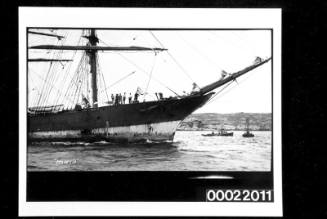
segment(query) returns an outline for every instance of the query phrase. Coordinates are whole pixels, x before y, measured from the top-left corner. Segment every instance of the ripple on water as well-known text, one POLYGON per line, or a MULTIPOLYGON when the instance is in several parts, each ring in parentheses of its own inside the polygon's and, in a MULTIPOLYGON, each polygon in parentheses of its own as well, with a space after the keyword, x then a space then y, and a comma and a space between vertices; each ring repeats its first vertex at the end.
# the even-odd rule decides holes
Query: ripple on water
POLYGON ((200 135, 207 132, 196 132, 178 131, 175 136, 174 142, 170 143, 168 142, 161 143, 149 142, 145 144, 136 143, 134 144, 124 144, 110 143, 103 141, 91 143, 81 142, 43 142, 30 144, 28 148, 28 165, 27 167, 29 171, 124 171, 138 170, 139 171, 242 171, 270 171, 271 145, 271 132, 256 132, 254 138, 242 138, 242 132, 234 132, 234 137, 205 137, 200 135), (67 161, 76 160, 76 163, 64 164, 58 164, 57 160, 67 161))

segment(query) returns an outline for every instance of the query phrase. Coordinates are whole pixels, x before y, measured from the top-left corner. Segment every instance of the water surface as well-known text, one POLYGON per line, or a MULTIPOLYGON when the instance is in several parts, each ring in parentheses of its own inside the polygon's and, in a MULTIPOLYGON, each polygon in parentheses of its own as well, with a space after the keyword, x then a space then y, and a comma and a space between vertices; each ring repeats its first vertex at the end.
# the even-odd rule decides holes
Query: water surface
POLYGON ((33 143, 28 146, 28 171, 239 171, 270 171, 271 159, 271 131, 262 131, 254 132, 255 138, 243 138, 241 131, 235 131, 233 137, 227 137, 219 136, 207 137, 200 135, 209 132, 203 131, 177 131, 173 143, 122 144, 103 142, 88 143, 82 142, 52 142, 33 143))

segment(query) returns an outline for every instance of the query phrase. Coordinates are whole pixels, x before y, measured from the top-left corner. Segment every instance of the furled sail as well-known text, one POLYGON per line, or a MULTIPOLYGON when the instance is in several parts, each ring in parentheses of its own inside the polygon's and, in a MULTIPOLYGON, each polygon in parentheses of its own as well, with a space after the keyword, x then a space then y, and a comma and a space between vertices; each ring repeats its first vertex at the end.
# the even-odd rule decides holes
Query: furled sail
POLYGON ((60 35, 54 34, 44 33, 42 32, 28 31, 28 33, 37 35, 41 35, 45 36, 54 37, 58 38, 60 40, 65 37, 60 35))
POLYGON ((28 59, 28 62, 70 62, 74 60, 70 59, 50 59, 40 58, 37 58, 33 59, 28 59))
POLYGON ((51 45, 40 45, 36 46, 32 46, 28 48, 33 49, 44 49, 49 50, 47 49, 58 50, 78 50, 97 51, 142 51, 165 51, 168 49, 162 48, 152 48, 135 46, 123 47, 103 46, 68 46, 61 45, 63 46, 51 45))

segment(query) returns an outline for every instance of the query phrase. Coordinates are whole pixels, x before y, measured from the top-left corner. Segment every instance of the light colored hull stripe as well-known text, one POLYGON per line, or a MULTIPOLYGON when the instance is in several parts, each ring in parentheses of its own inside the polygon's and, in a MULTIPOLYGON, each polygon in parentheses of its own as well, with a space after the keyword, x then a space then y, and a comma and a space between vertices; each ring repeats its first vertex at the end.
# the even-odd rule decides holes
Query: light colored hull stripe
MULTIPOLYGON (((135 139, 144 138, 151 140, 152 139, 167 139, 172 140, 177 127, 181 121, 180 120, 176 121, 146 124, 128 126, 114 127, 110 127, 110 123, 109 125, 108 121, 106 127, 102 128, 92 129, 90 136, 101 136, 111 138, 126 138, 130 139, 135 138, 135 139)), ((86 137, 89 135, 84 135, 81 130, 66 130, 62 131, 48 131, 32 132, 28 134, 30 138, 40 139, 63 138, 77 138, 86 137)))

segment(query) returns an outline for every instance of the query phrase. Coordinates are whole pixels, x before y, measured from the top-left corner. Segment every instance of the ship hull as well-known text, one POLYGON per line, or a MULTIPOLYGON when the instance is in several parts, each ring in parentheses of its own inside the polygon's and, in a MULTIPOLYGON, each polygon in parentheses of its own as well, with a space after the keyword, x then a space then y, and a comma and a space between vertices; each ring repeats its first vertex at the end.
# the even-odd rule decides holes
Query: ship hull
POLYGON ((100 107, 95 109, 85 109, 78 111, 71 111, 55 113, 47 113, 28 116, 28 141, 96 141, 103 140, 115 142, 132 142, 155 141, 173 141, 176 130, 180 122, 189 115, 208 101, 212 93, 205 95, 191 96, 179 99, 173 99, 121 105, 100 107))

